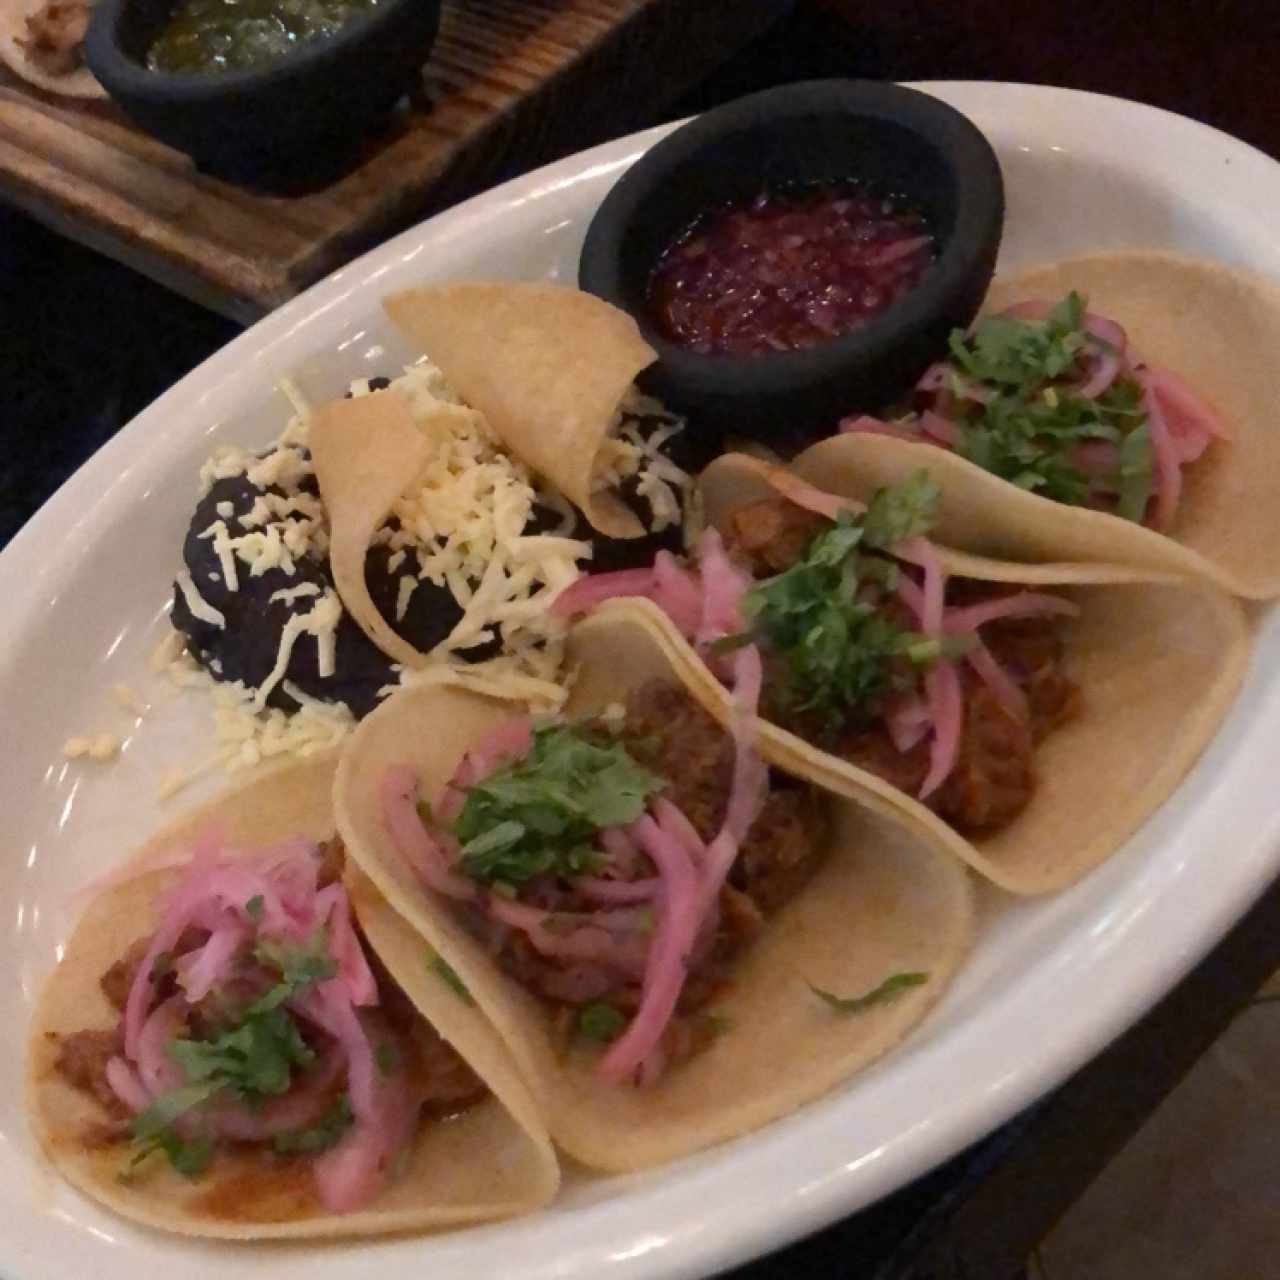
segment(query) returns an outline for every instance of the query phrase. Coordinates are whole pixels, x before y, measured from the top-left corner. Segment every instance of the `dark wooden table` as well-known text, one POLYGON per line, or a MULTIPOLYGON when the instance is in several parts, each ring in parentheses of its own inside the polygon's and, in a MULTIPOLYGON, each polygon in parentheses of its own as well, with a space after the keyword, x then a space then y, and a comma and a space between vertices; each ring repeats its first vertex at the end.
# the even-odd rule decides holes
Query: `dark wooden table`
MULTIPOLYGON (((825 1232, 735 1273, 737 1280, 837 1280, 1016 1280, 1030 1251, 1280 964, 1280 886, 1273 886, 1241 923, 1156 1009, 1059 1089, 983 1141, 907 1188, 825 1232)), ((1274 50, 1280 49, 1280 7, 1241 0, 1185 0, 1176 13, 1152 0, 1077 0, 1073 5, 1026 0, 1014 9, 1004 0, 900 0, 889 6, 862 0, 802 0, 793 16, 669 108, 669 119, 774 83, 825 75, 861 75, 879 78, 982 78, 1046 82, 1121 94, 1202 118, 1280 156, 1280 113, 1275 113, 1274 50)), ((50 234, 12 212, 0 212, 0 384, 6 389, 5 440, 10 446, 0 478, 0 544, 7 539, 75 466, 160 392, 238 331, 232 323, 180 299, 120 266, 50 234)))
POLYGON ((246 323, 258 317, 393 233, 504 178, 649 123, 691 85, 701 80, 790 9, 792 0, 748 0, 729 9, 723 0, 444 0, 440 30, 417 89, 402 102, 388 122, 364 139, 355 162, 338 174, 311 175, 307 188, 284 193, 245 189, 200 173, 189 159, 135 128, 114 103, 67 100, 43 94, 0 67, 0 196, 59 231, 142 271, 206 306, 246 323))

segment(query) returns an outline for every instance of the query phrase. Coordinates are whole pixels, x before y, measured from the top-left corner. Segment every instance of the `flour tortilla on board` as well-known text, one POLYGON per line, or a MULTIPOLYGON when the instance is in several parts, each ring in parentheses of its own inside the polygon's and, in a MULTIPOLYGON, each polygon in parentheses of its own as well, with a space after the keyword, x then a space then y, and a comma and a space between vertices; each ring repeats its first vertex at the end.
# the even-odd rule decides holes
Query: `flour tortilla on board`
MULTIPOLYGON (((561 1055, 548 1006, 506 975, 440 899, 425 889, 402 860, 384 828, 378 797, 380 780, 389 766, 410 764, 418 771, 422 796, 436 796, 469 745, 520 708, 455 688, 400 691, 362 723, 344 751, 334 802, 350 856, 456 972, 502 1036, 536 1095, 553 1138, 564 1151, 592 1169, 621 1172, 653 1166, 761 1127, 835 1087, 898 1043, 938 999, 968 951, 972 930, 971 885, 962 865, 934 841, 882 820, 858 803, 832 795, 832 847, 816 877, 768 923, 736 964, 729 989, 714 1005, 731 1030, 648 1089, 609 1086, 596 1079, 589 1051, 561 1055), (842 994, 861 994, 899 972, 927 972, 929 981, 854 1017, 834 1014, 809 989, 808 983, 842 994)), ((571 634, 569 660, 578 673, 565 714, 590 717, 652 678, 678 679, 648 618, 613 612, 578 624, 571 634)), ((764 754, 791 767, 767 743, 764 754)))
POLYGON ((622 400, 639 373, 657 358, 628 314, 589 294, 552 284, 472 282, 421 287, 388 296, 383 305, 394 322, 423 348, 464 402, 482 414, 509 450, 563 493, 601 534, 619 538, 641 537, 645 528, 617 495, 596 485, 597 462, 622 400))
POLYGON ((1166 535, 1105 512, 1066 505, 1025 491, 940 447, 872 435, 837 436, 817 443, 790 464, 804 479, 825 488, 832 477, 854 472, 872 488, 889 486, 924 468, 940 483, 943 495, 934 536, 941 543, 981 555, 1025 562, 1091 562, 1199 576, 1240 597, 1264 599, 1280 595, 1280 505, 1274 500, 1280 472, 1280 287, 1215 263, 1161 252, 1127 251, 1070 259, 995 280, 983 309, 990 314, 1026 298, 1059 299, 1074 289, 1086 296, 1090 310, 1121 323, 1136 354, 1179 375, 1220 413, 1232 439, 1211 441, 1202 457, 1183 469, 1183 489, 1173 529, 1166 535))
POLYGON ((191 1182, 156 1158, 128 1182, 118 1177, 128 1152, 119 1143, 89 1150, 80 1139, 86 1127, 101 1124, 105 1114, 87 1095, 67 1084, 53 1069, 56 1047, 48 1035, 114 1025, 117 1015, 98 986, 100 976, 154 921, 156 895, 179 873, 164 865, 212 826, 233 846, 263 846, 298 834, 321 841, 335 833, 330 794, 336 761, 332 755, 272 771, 191 815, 152 839, 136 856, 142 875, 122 880, 116 876, 95 897, 75 930, 35 1009, 28 1066, 28 1099, 33 1128, 51 1164, 75 1187, 129 1219, 181 1234, 239 1239, 359 1236, 451 1226, 519 1214, 549 1202, 559 1186, 559 1167, 532 1099, 513 1068, 513 1061, 484 1017, 431 975, 422 941, 359 874, 348 875, 352 900, 369 942, 420 1011, 469 1063, 491 1090, 491 1096, 445 1123, 424 1122, 399 1175, 368 1206, 338 1216, 319 1206, 308 1178, 274 1176, 259 1153, 220 1153, 206 1175, 191 1182))
POLYGON ((27 19, 44 6, 46 0, 0 0, 0 60, 25 81, 53 94, 82 99, 106 99, 106 92, 87 67, 82 65, 66 75, 50 75, 32 63, 20 42, 28 40, 27 19))
MULTIPOLYGON (((1073 883, 1112 854, 1170 795, 1210 741, 1233 701, 1247 666, 1250 647, 1248 623, 1239 603, 1205 583, 1142 569, 1094 564, 1022 564, 991 560, 937 546, 940 561, 949 575, 1053 591, 1077 603, 1081 614, 1059 622, 1066 644, 1066 673, 1081 687, 1082 711, 1036 746, 1037 789, 1024 813, 994 834, 966 839, 914 798, 878 778, 766 721, 761 721, 764 738, 797 770, 865 803, 893 806, 917 830, 931 835, 1000 887, 1019 894, 1047 893, 1073 883)), ((777 493, 758 460, 730 454, 717 459, 701 476, 700 490, 708 523, 724 530, 736 509, 777 493)), ((665 649, 689 685, 727 712, 729 694, 661 612, 647 601, 623 600, 618 607, 644 610, 661 630, 665 649)), ((861 456, 862 437, 846 436, 830 442, 823 489, 865 503, 877 489, 853 458, 845 465, 841 453, 861 456)))

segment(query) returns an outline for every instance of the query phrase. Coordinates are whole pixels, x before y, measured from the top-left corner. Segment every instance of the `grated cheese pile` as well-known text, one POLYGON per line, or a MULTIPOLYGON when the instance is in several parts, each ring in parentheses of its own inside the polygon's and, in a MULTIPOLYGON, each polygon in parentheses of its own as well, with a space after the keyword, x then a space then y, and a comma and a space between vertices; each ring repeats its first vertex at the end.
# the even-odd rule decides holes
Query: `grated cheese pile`
POLYGON ((659 401, 644 395, 632 388, 624 398, 595 463, 594 487, 598 490, 619 488, 626 480, 634 479, 636 495, 647 502, 652 514, 647 526, 654 534, 681 523, 693 486, 693 478, 661 452, 662 446, 684 428, 683 420, 667 412, 659 401), (639 420, 656 420, 662 424, 647 435, 641 431, 639 420))

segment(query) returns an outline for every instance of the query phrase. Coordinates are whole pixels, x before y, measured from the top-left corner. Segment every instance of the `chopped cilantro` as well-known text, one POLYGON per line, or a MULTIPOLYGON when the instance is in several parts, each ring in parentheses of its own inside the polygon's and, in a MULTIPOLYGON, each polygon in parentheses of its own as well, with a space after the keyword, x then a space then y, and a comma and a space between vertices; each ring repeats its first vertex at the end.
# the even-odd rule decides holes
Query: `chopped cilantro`
POLYGON ((878 490, 872 497, 862 518, 863 540, 867 546, 889 551, 895 544, 928 532, 934 522, 940 494, 939 486, 926 471, 918 471, 894 486, 878 490))
MULTIPOLYGON (((199 1176, 213 1156, 213 1145, 206 1137, 187 1138, 177 1132, 175 1121, 220 1094, 252 1106, 269 1097, 282 1095, 289 1089, 296 1069, 308 1066, 316 1058, 284 1003, 307 985, 332 977, 336 969, 328 950, 327 930, 320 926, 302 945, 260 938, 254 949, 255 960, 280 974, 280 980, 246 1007, 241 1006, 227 1025, 204 1039, 176 1038, 165 1047, 168 1054, 182 1070, 185 1084, 163 1095, 131 1122, 134 1150, 125 1176, 156 1151, 163 1152, 177 1171, 191 1177, 199 1176)), ((253 915, 253 903, 261 898, 246 902, 246 911, 253 915)))
POLYGON ((313 1154, 323 1151, 336 1144, 353 1121, 353 1114, 347 1094, 343 1094, 328 1108, 315 1125, 309 1128, 277 1135, 273 1141, 273 1148, 277 1154, 313 1154))
POLYGON ((842 1014, 856 1014, 880 1004, 890 1002, 909 989, 927 982, 929 975, 923 972, 903 972, 892 975, 870 991, 860 996, 841 997, 810 984, 810 990, 835 1012, 842 1014))
POLYGON ((245 904, 245 911, 251 920, 256 922, 261 920, 264 908, 264 900, 262 895, 255 895, 248 900, 245 904))
POLYGON ((210 1082, 218 1088, 228 1088, 241 1098, 252 1099, 283 1094, 288 1090, 294 1068, 308 1066, 316 1056, 303 1040, 293 1017, 285 1009, 274 1007, 248 1014, 238 1026, 210 1040, 175 1039, 167 1046, 170 1057, 180 1065, 189 1083, 210 1082))
POLYGON ((893 561, 864 549, 885 549, 928 530, 938 496, 937 485, 922 471, 896 487, 876 493, 863 516, 845 513, 813 540, 803 558, 784 572, 758 583, 744 598, 743 608, 754 638, 762 639, 782 661, 770 694, 781 713, 817 719, 819 730, 836 731, 853 717, 874 715, 888 694, 915 686, 919 668, 950 654, 948 646, 902 626, 881 607, 896 585, 898 570, 893 561))
POLYGON ((578 1034, 585 1039, 600 1043, 613 1042, 625 1027, 627 1020, 625 1015, 607 1003, 600 1002, 586 1005, 579 1011, 576 1027, 578 1034))
POLYGON ((121 1175, 125 1180, 146 1160, 157 1152, 164 1152, 175 1171, 195 1179, 205 1170, 212 1158, 213 1148, 211 1141, 203 1137, 183 1139, 173 1126, 180 1117, 209 1099, 219 1089, 215 1083, 206 1082, 184 1086, 163 1095, 131 1120, 130 1132, 134 1142, 132 1155, 121 1175))
POLYGON ((473 878, 517 887, 538 876, 583 874, 593 869, 599 860, 594 838, 601 828, 630 824, 642 814, 649 797, 662 787, 662 780, 636 762, 619 742, 575 728, 556 726, 536 730, 530 752, 523 760, 505 765, 469 789, 453 828, 461 845, 461 867, 473 878))
POLYGON ((303 944, 259 938, 254 950, 255 956, 261 963, 281 973, 281 980, 250 1006, 249 1013, 262 1012, 278 1007, 300 990, 313 983, 330 979, 336 974, 336 965, 329 950, 327 928, 323 925, 317 927, 303 944))
POLYGON ((447 961, 436 952, 428 952, 428 966, 455 994, 468 1003, 474 1003, 469 991, 462 979, 447 961))
POLYGON ((1141 522, 1151 493, 1152 455, 1140 385, 1123 371, 1100 397, 1084 398, 1078 392, 1080 361, 1088 346, 1107 345, 1084 331, 1085 299, 1072 292, 1039 321, 997 315, 981 320, 968 335, 958 329, 949 338, 952 364, 990 393, 986 404, 960 399, 950 411, 960 434, 955 451, 976 465, 1028 491, 1068 504, 1111 506, 1122 517, 1141 522), (1086 468, 1080 448, 1091 445, 1114 449, 1115 468, 1108 474, 1105 454, 1086 468))

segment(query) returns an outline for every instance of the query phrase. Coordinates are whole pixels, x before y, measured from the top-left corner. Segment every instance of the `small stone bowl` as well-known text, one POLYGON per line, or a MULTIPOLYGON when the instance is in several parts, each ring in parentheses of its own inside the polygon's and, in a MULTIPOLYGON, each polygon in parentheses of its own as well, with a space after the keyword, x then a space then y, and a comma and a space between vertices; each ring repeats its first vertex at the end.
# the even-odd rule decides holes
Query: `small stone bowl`
POLYGON ((943 353, 950 330, 971 323, 992 278, 1003 226, 1004 198, 1000 166, 988 141, 966 117, 928 94, 888 83, 830 79, 787 86, 743 98, 689 122, 657 144, 627 171, 604 200, 589 227, 579 264, 579 286, 631 313, 660 358, 641 378, 644 389, 691 416, 706 445, 725 432, 748 434, 785 449, 831 431, 845 413, 877 410, 905 393, 928 363, 943 353), (937 243, 937 258, 920 285, 861 327, 805 349, 756 355, 700 354, 669 341, 657 327, 646 300, 650 276, 661 255, 700 215, 728 204, 745 204, 763 191, 852 182, 892 195, 923 214, 937 243))

